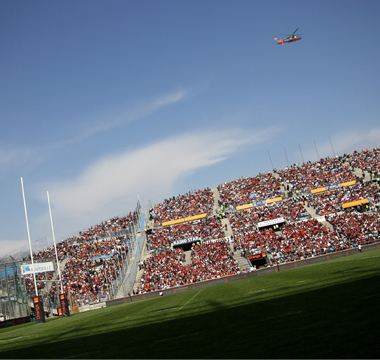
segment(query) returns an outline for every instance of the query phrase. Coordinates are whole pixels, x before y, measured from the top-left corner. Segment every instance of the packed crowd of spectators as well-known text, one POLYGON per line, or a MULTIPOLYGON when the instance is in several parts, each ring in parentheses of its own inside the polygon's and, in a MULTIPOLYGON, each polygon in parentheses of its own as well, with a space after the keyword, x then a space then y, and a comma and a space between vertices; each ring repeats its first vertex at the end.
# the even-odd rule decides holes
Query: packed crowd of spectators
POLYGON ((264 252, 269 253, 273 263, 280 264, 304 259, 337 251, 339 251, 350 248, 347 240, 339 236, 338 234, 314 219, 285 225, 281 227, 281 231, 275 231, 271 228, 259 230, 253 229, 236 234, 234 238, 242 252, 243 256, 255 255, 264 252))
POLYGON ((350 181, 358 179, 353 173, 351 167, 349 164, 347 155, 341 157, 321 159, 320 161, 314 163, 308 162, 301 165, 293 165, 289 168, 277 171, 282 181, 290 185, 293 191, 307 192, 312 189, 316 189, 322 187, 329 186, 350 181))
MULTIPOLYGON (((77 305, 84 305, 81 299, 86 296, 93 301, 99 300, 100 297, 107 299, 111 293, 112 289, 112 282, 117 277, 124 265, 124 260, 128 249, 125 240, 125 236, 100 240, 83 243, 59 244, 62 246, 61 257, 66 259, 64 270, 62 272, 63 292, 77 300, 77 305)), ((46 280, 54 280, 54 272, 36 274, 37 288, 40 291, 46 288, 47 284, 46 280)), ((57 300, 57 295, 62 291, 59 282, 52 282, 49 288, 49 295, 52 301, 57 300)), ((27 290, 29 295, 34 295, 35 291, 33 275, 28 275, 25 279, 27 290)))
POLYGON ((264 252, 268 252, 272 248, 279 242, 281 241, 281 237, 279 233, 275 231, 271 228, 267 228, 260 230, 253 228, 247 228, 242 231, 234 233, 233 240, 237 245, 237 247, 241 252, 241 256, 246 257, 253 255, 260 254, 264 252))
POLYGON ((192 266, 197 273, 197 281, 202 281, 220 277, 223 276, 235 274, 239 270, 238 266, 238 262, 234 259, 228 242, 224 240, 218 241, 210 241, 199 244, 194 244, 191 252, 192 266))
POLYGON ((93 226, 86 230, 82 230, 79 234, 82 241, 97 240, 109 236, 114 236, 127 230, 131 224, 133 224, 136 220, 136 214, 129 213, 129 215, 119 218, 120 217, 115 217, 106 221, 93 226))
MULTIPOLYGON (((70 249, 75 244, 83 244, 111 236, 115 236, 121 233, 121 234, 136 222, 136 215, 131 213, 129 215, 119 218, 120 217, 115 217, 106 221, 79 232, 79 236, 73 236, 61 241, 56 244, 59 262, 63 260, 71 254, 70 249)), ((51 260, 55 259, 55 250, 53 244, 45 249, 39 250, 33 253, 33 257, 34 261, 51 260)), ((23 259, 27 260, 28 258, 23 259)))
MULTIPOLYGON (((40 291, 45 288, 47 283, 46 280, 52 280, 54 275, 54 272, 48 272, 44 273, 40 273, 36 274, 37 287, 38 291, 40 291)), ((25 276, 25 283, 27 294, 32 297, 35 296, 35 290, 33 274, 30 274, 25 276)))
MULTIPOLYGON (((266 251, 273 263, 284 263, 346 249, 351 246, 346 237, 315 220, 311 219, 305 208, 306 205, 315 208, 318 214, 325 214, 343 209, 341 204, 365 198, 374 203, 379 202, 379 189, 377 185, 369 182, 363 183, 362 178, 355 175, 354 170, 359 160, 369 169, 369 164, 375 157, 372 151, 361 158, 356 154, 323 159, 315 163, 310 162, 278 171, 278 177, 270 173, 262 174, 252 178, 243 178, 217 186, 220 197, 219 205, 222 204, 230 210, 228 216, 233 234, 232 238, 241 250, 243 256, 253 255, 266 251), (296 191, 297 196, 291 196, 286 201, 276 202, 270 205, 258 206, 238 212, 234 210, 237 206, 277 197, 284 197, 284 193, 281 189, 282 184, 285 190, 296 191), (312 189, 348 182, 356 179, 356 185, 348 187, 343 187, 313 195, 301 195, 312 189), (258 229, 256 225, 260 222, 275 219, 283 216, 286 222, 282 227, 258 229)), ((149 248, 162 255, 163 250, 172 254, 170 249, 173 241, 198 235, 202 239, 207 238, 209 225, 199 221, 200 228, 195 229, 192 223, 176 225, 154 230, 148 241, 149 248)), ((214 228, 220 237, 224 237, 220 226, 214 228)), ((178 262, 183 258, 183 252, 178 257, 178 262)), ((182 282, 172 282, 176 286, 182 282)), ((183 251, 177 248, 177 252, 183 251)))
POLYGON ((293 224, 288 224, 281 229, 284 239, 280 247, 272 251, 274 259, 276 259, 279 263, 298 260, 343 250, 348 249, 348 243, 333 230, 314 219, 310 219, 310 220, 293 224))
POLYGON ((198 237, 203 240, 216 239, 224 239, 225 234, 220 221, 214 215, 206 218, 184 223, 158 228, 153 230, 152 234, 148 235, 147 244, 148 249, 154 251, 162 251, 171 249, 171 244, 176 240, 180 240, 192 237, 198 237))
POLYGON ((154 255, 143 261, 141 266, 144 268, 144 272, 141 278, 139 286, 135 293, 141 293, 169 288, 169 287, 182 285, 191 278, 191 275, 182 263, 183 257, 183 251, 180 247, 176 249, 164 251, 156 255, 154 255))
POLYGON ((376 204, 380 202, 380 190, 376 183, 368 182, 357 182, 355 185, 347 187, 342 187, 321 193, 313 194, 309 194, 306 196, 307 204, 311 207, 315 209, 318 215, 324 215, 342 210, 342 204, 359 200, 368 199, 372 203, 376 204))
POLYGON ((351 159, 351 166, 361 169, 370 173, 375 175, 373 176, 378 176, 380 172, 380 148, 375 148, 371 150, 366 149, 359 152, 355 150, 351 159))
MULTIPOLYGON (((64 292, 69 294, 78 301, 78 305, 83 305, 80 299, 86 295, 91 296, 93 301, 101 296, 107 298, 112 291, 112 281, 116 279, 124 265, 124 261, 126 254, 126 246, 124 236, 115 238, 110 238, 71 246, 69 251, 70 255, 66 262, 65 267, 62 273, 63 288, 64 292)), ((57 290, 58 284, 54 284, 50 291, 51 296, 55 295, 57 290)))
POLYGON ((254 177, 242 178, 231 182, 227 182, 217 187, 219 192, 222 203, 226 206, 236 208, 236 206, 283 196, 283 192, 280 186, 280 181, 271 173, 267 173, 265 174, 260 174, 254 177))
POLYGON ((142 266, 144 270, 140 283, 135 293, 145 293, 151 291, 163 290, 171 287, 184 285, 201 281, 209 280, 235 274, 240 271, 237 261, 233 259, 232 253, 229 244, 222 239, 217 241, 212 241, 196 244, 194 243, 191 250, 191 256, 192 262, 188 265, 183 264, 184 257, 183 250, 179 248, 162 252, 143 261, 142 266))
POLYGON ((349 212, 351 213, 329 214, 326 218, 343 237, 349 242, 352 247, 356 247, 360 244, 368 244, 379 240, 380 226, 380 215, 377 213, 369 213, 349 212))
POLYGON ((302 220, 307 220, 310 216, 305 209, 302 202, 289 199, 289 200, 247 209, 240 211, 230 213, 228 217, 232 228, 233 228, 234 232, 238 232, 244 228, 253 228, 257 223, 282 217, 289 222, 294 222, 302 220))
MULTIPOLYGON (((81 239, 75 236, 66 239, 56 244, 58 259, 61 263, 64 259, 71 254, 69 251, 72 245, 76 243, 81 239)), ((38 262, 41 261, 51 261, 55 260, 55 249, 53 244, 47 248, 38 251, 33 253, 33 260, 38 262)), ((26 260, 31 257, 23 259, 26 260)))
POLYGON ((150 213, 151 217, 157 225, 163 222, 174 220, 197 215, 204 213, 211 215, 213 211, 214 199, 211 189, 207 188, 202 190, 193 191, 164 200, 163 203, 154 206, 150 213))
MULTIPOLYGON (((116 278, 125 264, 125 259, 128 248, 127 235, 122 235, 128 228, 137 222, 137 213, 132 213, 123 217, 115 217, 80 232, 78 236, 73 236, 61 241, 56 244, 59 263, 66 262, 62 273, 63 291, 68 295, 70 294, 78 305, 83 305, 84 301, 89 302, 99 301, 100 298, 106 299, 110 297, 112 290, 112 283, 116 278)), ((39 293, 50 297, 52 301, 56 301, 61 289, 59 282, 50 282, 50 280, 58 280, 54 272, 36 274, 37 286, 39 293)), ((34 261, 56 261, 54 245, 33 253, 34 261)), ((27 292, 30 296, 34 296, 35 290, 33 275, 27 275, 25 281, 27 292)), ((26 257, 26 261, 30 258, 26 257)))

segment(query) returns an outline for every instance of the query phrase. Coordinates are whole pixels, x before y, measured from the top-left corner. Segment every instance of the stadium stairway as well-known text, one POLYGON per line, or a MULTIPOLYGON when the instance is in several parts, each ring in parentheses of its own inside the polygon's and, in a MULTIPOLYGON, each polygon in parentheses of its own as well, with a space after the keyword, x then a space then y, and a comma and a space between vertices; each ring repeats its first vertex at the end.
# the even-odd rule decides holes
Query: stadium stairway
POLYGON ((303 206, 311 217, 311 218, 315 219, 327 227, 332 230, 334 230, 332 224, 327 221, 326 220, 325 216, 321 216, 316 213, 315 209, 306 205, 303 205, 303 206))
POLYGON ((308 213, 312 218, 316 218, 320 215, 317 215, 315 209, 311 207, 310 207, 305 204, 304 206, 303 204, 303 206, 308 213))
POLYGON ((211 190, 213 194, 214 201, 213 210, 213 214, 217 214, 216 213, 219 208, 219 201, 221 201, 220 195, 218 189, 216 188, 212 189, 211 190))
POLYGON ((225 238, 228 242, 229 240, 229 245, 233 255, 234 260, 236 260, 241 271, 251 267, 251 265, 248 260, 244 257, 241 256, 241 251, 239 250, 238 249, 235 253, 234 251, 232 238, 233 234, 233 232, 228 218, 224 218, 226 219, 221 219, 221 223, 225 233, 225 238))
MULTIPOLYGON (((132 289, 136 291, 139 285, 140 285, 140 281, 144 272, 144 269, 142 268, 139 270, 138 270, 135 281, 132 289)), ((150 257, 149 251, 145 250, 147 249, 145 248, 141 258, 141 261, 143 261, 148 258, 150 257)))
POLYGON ((273 177, 279 180, 280 182, 280 189, 283 193, 282 197, 285 198, 287 198, 288 191, 286 189, 285 182, 281 181, 280 179, 280 175, 277 173, 273 173, 273 177))
MULTIPOLYGON (((353 172, 353 174, 361 178, 362 178, 362 169, 358 168, 354 168, 352 172, 353 172)), ((371 177, 369 173, 366 171, 364 171, 365 177, 364 176, 364 181, 370 181, 371 177)))
POLYGON ((191 253, 191 251, 185 251, 185 261, 183 263, 184 266, 188 266, 192 264, 191 253))
POLYGON ((65 265, 68 260, 68 258, 66 258, 60 262, 60 270, 62 273, 65 267, 65 265))
POLYGON ((232 229, 230 225, 229 219, 227 218, 223 218, 225 219, 221 219, 221 224, 225 233, 225 237, 230 239, 233 234, 232 229))
MULTIPOLYGON (((119 287, 115 298, 120 298, 125 297, 127 292, 126 287, 126 277, 128 273, 132 266, 137 266, 138 262, 143 260, 149 257, 149 252, 146 247, 146 245, 144 242, 140 258, 140 259, 135 259, 134 249, 131 249, 132 256, 129 260, 128 268, 125 275, 123 281, 119 287)), ((142 222, 137 232, 137 237, 138 239, 145 228, 153 228, 153 222, 149 222, 149 210, 141 213, 142 218, 142 222)), ((137 270, 136 277, 134 281, 133 289, 135 290, 139 283, 144 270, 137 270)))
MULTIPOLYGON (((241 252, 242 251, 238 250, 234 253, 233 257, 238 263, 238 265, 240 269, 240 271, 243 271, 248 268, 251 268, 251 264, 249 262, 246 257, 241 256, 241 252)), ((232 246, 232 244, 229 245, 232 246)), ((233 247, 232 250, 233 252, 233 247)))

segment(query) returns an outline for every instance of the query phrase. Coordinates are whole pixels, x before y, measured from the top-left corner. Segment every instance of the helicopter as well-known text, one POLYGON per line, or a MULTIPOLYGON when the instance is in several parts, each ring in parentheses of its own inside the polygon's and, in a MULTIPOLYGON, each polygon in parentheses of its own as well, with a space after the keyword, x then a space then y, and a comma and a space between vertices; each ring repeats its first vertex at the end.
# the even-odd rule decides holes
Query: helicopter
POLYGON ((302 34, 295 34, 299 28, 298 28, 291 34, 279 34, 281 35, 290 35, 284 40, 275 38, 274 39, 278 45, 279 44, 283 45, 283 43, 288 43, 298 41, 302 39, 302 37, 298 35, 304 35, 302 34))

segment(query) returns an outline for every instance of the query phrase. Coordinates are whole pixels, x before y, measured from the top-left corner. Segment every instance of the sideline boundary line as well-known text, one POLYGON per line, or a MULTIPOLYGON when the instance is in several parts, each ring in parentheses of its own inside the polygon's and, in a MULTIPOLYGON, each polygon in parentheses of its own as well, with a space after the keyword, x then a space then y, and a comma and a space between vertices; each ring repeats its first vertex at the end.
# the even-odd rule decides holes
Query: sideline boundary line
POLYGON ((191 301, 204 290, 204 288, 202 289, 198 292, 184 304, 176 311, 179 311, 180 310, 185 306, 191 301))

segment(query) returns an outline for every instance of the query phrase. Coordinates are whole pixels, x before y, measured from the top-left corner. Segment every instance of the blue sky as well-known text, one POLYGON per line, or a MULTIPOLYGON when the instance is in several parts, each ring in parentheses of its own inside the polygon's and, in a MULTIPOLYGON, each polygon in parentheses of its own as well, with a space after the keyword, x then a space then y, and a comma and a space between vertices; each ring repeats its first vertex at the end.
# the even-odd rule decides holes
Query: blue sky
POLYGON ((336 154, 380 145, 379 57, 380 1, 222 1, 16 1, 0 1, 0 215, 0 256, 27 243, 27 236, 20 178, 23 177, 32 240, 52 238, 46 194, 49 190, 57 239, 63 239, 101 221, 133 210, 139 195, 144 211, 150 199, 154 204, 168 197, 199 188, 213 187, 222 182, 271 170, 268 150, 275 167, 286 167, 285 148, 290 163, 301 162, 300 145, 305 160, 317 160, 314 140, 321 157, 332 156, 330 137, 336 154), (292 33, 297 27, 304 38, 296 43, 277 45, 273 39, 283 33, 292 33))

